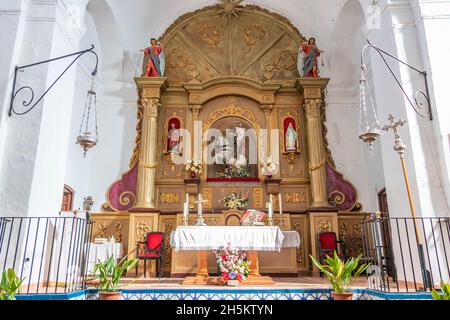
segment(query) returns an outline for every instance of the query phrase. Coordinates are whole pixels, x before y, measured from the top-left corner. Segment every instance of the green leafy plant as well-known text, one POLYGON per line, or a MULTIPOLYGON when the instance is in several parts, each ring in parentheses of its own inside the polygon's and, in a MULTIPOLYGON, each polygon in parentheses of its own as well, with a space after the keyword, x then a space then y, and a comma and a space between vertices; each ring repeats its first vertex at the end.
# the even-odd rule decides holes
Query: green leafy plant
POLYGON ((93 272, 95 279, 92 283, 93 286, 97 288, 101 292, 116 292, 120 290, 119 282, 122 277, 126 272, 132 268, 138 263, 138 259, 127 260, 127 256, 123 257, 119 262, 112 256, 103 262, 99 261, 98 263, 94 265, 93 272))
POLYGON ((369 264, 360 264, 360 261, 363 255, 361 255, 356 258, 351 258, 346 261, 341 260, 335 250, 333 257, 327 256, 325 260, 326 263, 323 265, 312 256, 310 256, 314 264, 328 279, 335 293, 343 293, 348 291, 347 288, 351 285, 352 278, 360 276, 364 271, 368 268, 369 264))
POLYGON ((23 280, 16 276, 14 269, 8 269, 3 272, 2 277, 0 283, 0 300, 15 300, 15 295, 20 289, 23 280))
POLYGON ((433 299, 438 300, 450 300, 450 283, 447 283, 441 282, 441 289, 439 293, 437 290, 433 289, 432 294, 433 299))

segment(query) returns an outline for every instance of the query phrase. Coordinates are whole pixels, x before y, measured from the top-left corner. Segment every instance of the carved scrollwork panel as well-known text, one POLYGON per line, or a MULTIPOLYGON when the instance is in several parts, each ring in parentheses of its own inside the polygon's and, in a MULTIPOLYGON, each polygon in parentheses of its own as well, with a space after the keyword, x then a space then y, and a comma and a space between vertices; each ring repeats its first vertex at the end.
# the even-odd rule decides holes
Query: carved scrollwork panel
POLYGON ((208 46, 213 47, 217 47, 220 41, 220 29, 218 25, 214 24, 210 23, 212 24, 205 24, 200 28, 199 33, 200 38, 208 44, 208 46))

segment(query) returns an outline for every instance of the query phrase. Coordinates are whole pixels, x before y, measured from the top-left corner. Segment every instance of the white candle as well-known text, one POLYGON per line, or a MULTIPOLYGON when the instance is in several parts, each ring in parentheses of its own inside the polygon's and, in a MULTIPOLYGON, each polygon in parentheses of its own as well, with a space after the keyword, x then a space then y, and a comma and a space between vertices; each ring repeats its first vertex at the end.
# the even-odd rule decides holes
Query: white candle
POLYGON ((189 203, 189 195, 190 194, 186 193, 186 203, 189 203))
POLYGON ((279 208, 279 212, 281 216, 283 212, 282 211, 282 197, 280 192, 278 195, 279 208))
POLYGON ((198 215, 201 216, 202 214, 202 196, 200 193, 198 196, 198 215))
POLYGON ((188 217, 189 211, 189 205, 188 203, 184 203, 183 212, 183 217, 186 218, 188 217))
POLYGON ((268 209, 269 217, 270 218, 274 217, 273 216, 273 201, 272 194, 270 194, 269 211, 268 209))

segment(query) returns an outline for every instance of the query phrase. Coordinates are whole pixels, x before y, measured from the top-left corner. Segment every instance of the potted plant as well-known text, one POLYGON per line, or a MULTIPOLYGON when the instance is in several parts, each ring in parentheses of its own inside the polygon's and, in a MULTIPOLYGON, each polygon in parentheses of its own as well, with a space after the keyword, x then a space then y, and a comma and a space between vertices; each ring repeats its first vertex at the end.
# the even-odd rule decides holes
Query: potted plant
POLYGON ((190 173, 190 175, 193 180, 197 174, 200 175, 202 174, 202 165, 200 161, 196 160, 190 160, 185 163, 185 171, 191 172, 190 173))
POLYGON ((333 257, 327 256, 325 260, 326 264, 323 265, 312 256, 310 255, 313 264, 326 276, 333 288, 332 296, 334 300, 352 300, 354 294, 347 289, 350 286, 352 279, 359 276, 368 268, 369 264, 360 264, 360 261, 363 255, 360 255, 356 258, 351 258, 345 261, 341 260, 335 250, 333 257))
POLYGON ((268 179, 271 179, 273 175, 274 171, 275 173, 277 169, 277 162, 272 159, 272 156, 268 156, 263 162, 262 167, 262 174, 267 176, 268 179))
POLYGON ((250 261, 247 260, 245 253, 242 252, 232 247, 230 243, 221 250, 215 251, 218 267, 223 281, 229 286, 239 286, 240 282, 246 279, 249 273, 250 267, 250 261))
POLYGON ((0 282, 0 300, 16 300, 15 295, 20 289, 23 280, 16 276, 14 269, 9 269, 4 271, 0 282))
POLYGON ((441 289, 439 293, 437 290, 433 289, 432 294, 433 299, 436 300, 450 300, 450 283, 447 283, 441 282, 441 289))
POLYGON ((98 263, 94 265, 93 272, 95 280, 91 282, 93 286, 97 288, 99 292, 99 300, 121 300, 121 293, 119 284, 120 280, 125 273, 132 268, 138 263, 138 259, 127 260, 127 256, 122 258, 119 263, 112 255, 107 260, 103 262, 99 261, 98 263))

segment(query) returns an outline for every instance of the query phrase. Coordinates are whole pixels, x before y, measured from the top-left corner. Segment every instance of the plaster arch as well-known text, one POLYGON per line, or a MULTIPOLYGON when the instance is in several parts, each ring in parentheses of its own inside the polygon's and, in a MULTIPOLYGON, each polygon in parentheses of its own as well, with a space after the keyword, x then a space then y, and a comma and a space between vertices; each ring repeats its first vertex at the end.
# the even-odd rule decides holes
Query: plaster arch
POLYGON ((364 34, 360 29, 365 21, 365 16, 363 8, 359 0, 348 0, 342 8, 338 16, 332 36, 330 55, 330 72, 332 76, 330 86, 339 86, 352 87, 358 83, 360 51, 364 34))
POLYGON ((99 53, 100 61, 99 75, 103 80, 110 81, 117 81, 122 80, 121 78, 123 66, 123 60, 124 56, 123 51, 123 47, 119 35, 117 23, 110 7, 105 0, 90 0, 86 6, 86 11, 90 14, 95 25, 98 37, 98 41, 101 47, 97 49, 99 53))

